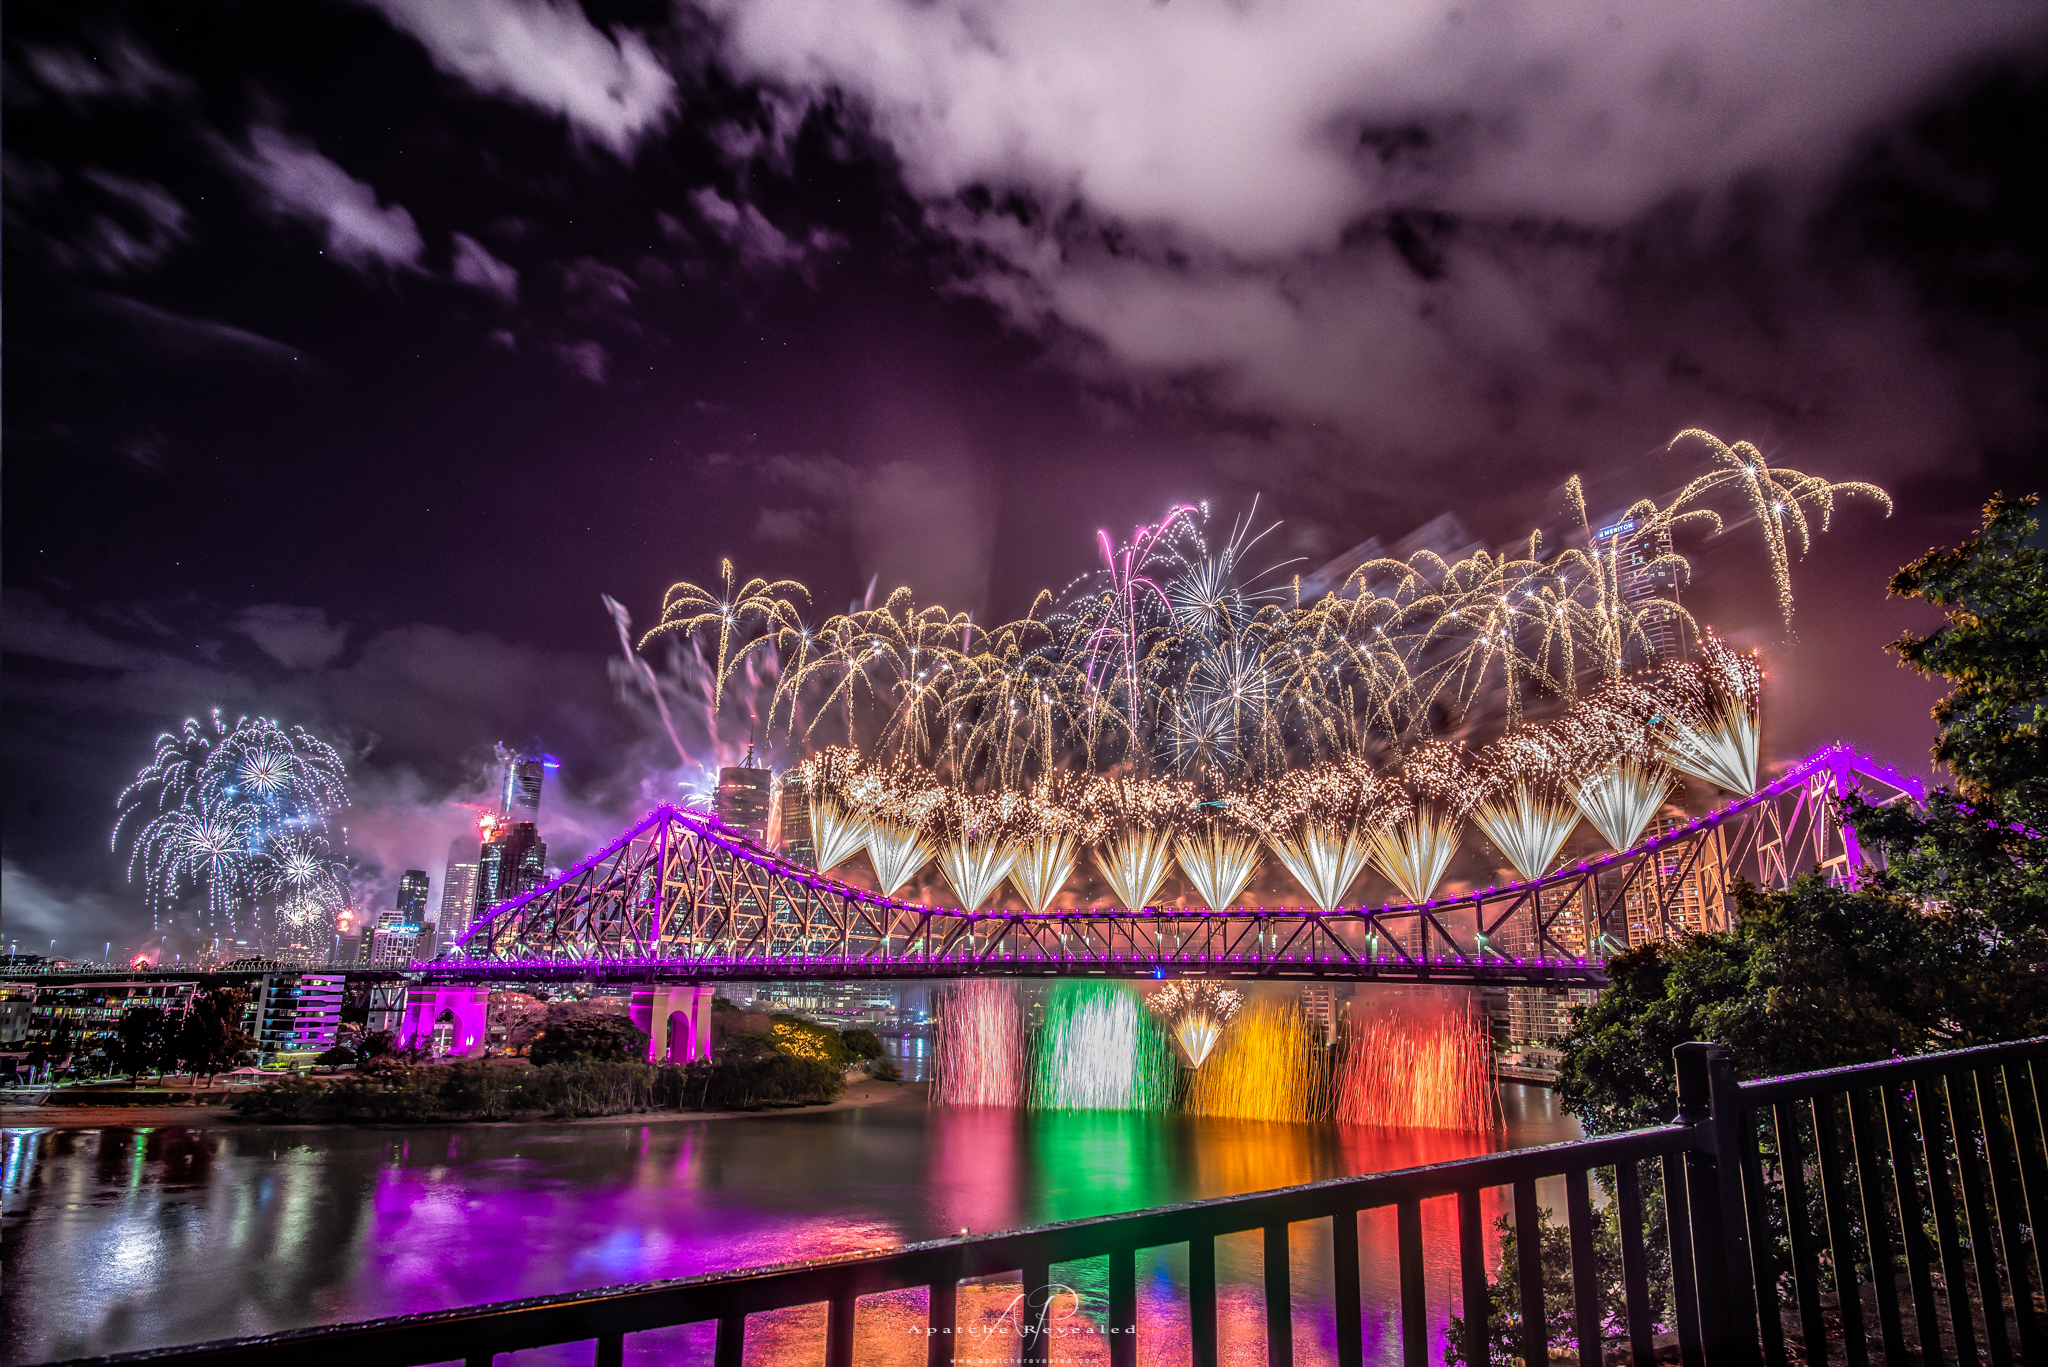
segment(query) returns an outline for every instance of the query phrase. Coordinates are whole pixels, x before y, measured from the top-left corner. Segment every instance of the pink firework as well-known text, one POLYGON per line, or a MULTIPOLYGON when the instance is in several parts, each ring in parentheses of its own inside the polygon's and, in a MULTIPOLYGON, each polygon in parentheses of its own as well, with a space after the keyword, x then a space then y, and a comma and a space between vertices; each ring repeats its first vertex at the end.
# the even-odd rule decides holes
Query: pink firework
POLYGON ((940 1105, 1017 1107, 1022 1104, 1024 1089, 1021 1021, 1015 990, 1010 984, 992 981, 967 981, 949 990, 941 1002, 934 1047, 937 1099, 940 1105))

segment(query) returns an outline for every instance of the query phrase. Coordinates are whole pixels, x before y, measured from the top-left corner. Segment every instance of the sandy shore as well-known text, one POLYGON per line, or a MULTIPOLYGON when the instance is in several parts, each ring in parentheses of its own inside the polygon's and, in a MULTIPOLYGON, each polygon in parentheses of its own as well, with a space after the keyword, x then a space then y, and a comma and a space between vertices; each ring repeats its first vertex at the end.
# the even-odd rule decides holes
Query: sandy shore
MULTIPOLYGON (((150 1106, 0 1106, 0 1124, 11 1129, 110 1129, 244 1127, 259 1126, 284 1129, 320 1129, 341 1125, 398 1129, 419 1128, 415 1125, 378 1122, 275 1122, 239 1116, 224 1104, 217 1107, 198 1105, 150 1106)), ((683 1123, 710 1120, 755 1119, 789 1115, 809 1115, 890 1105, 924 1104, 927 1086, 922 1083, 867 1081, 850 1084, 840 1100, 821 1106, 749 1112, 658 1111, 566 1120, 539 1118, 516 1121, 466 1121, 432 1122, 471 1126, 574 1126, 683 1123)))

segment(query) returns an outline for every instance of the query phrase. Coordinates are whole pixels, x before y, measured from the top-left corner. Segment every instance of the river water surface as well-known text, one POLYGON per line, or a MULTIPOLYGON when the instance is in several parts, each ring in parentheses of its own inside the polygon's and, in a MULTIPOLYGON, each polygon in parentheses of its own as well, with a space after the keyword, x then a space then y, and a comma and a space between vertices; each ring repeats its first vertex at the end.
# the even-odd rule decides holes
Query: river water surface
MULTIPOLYGON (((928 1108, 914 1087, 899 1101, 858 1110, 726 1120, 383 1128, 282 1127, 39 1130, 14 1111, 4 1137, 5 1257, 0 1273, 0 1356, 21 1364, 699 1273, 1115 1212, 1575 1138, 1579 1130, 1543 1089, 1506 1085, 1507 1132, 1493 1137, 1106 1113, 1026 1113, 928 1108)), ((1260 1238, 1255 1232, 1218 1241, 1224 1360, 1265 1361, 1260 1238)), ((1290 1243, 1298 1362, 1334 1361, 1327 1222, 1295 1225, 1290 1243)), ((1140 1254, 1140 1361, 1185 1363, 1184 1247, 1140 1254)), ((1369 1360, 1395 1361, 1399 1328, 1392 1211, 1361 1217, 1369 1360)), ((862 1301, 859 1361, 924 1362, 922 1291, 862 1301)), ((1057 1362, 1107 1361, 1101 1323, 1107 1272, 1099 1262, 1055 1269, 1076 1292, 1056 1309, 1068 1329, 1052 1353, 1057 1362)), ((750 1321, 748 1362, 817 1362, 823 1306, 750 1321)), ((1019 1282, 962 1286, 960 1324, 988 1337, 961 1341, 960 1360, 1013 1361, 997 1341, 1019 1282)), ((1455 1295, 1454 1202, 1427 1204, 1428 1296, 1439 1315, 1455 1295)), ((629 1362, 709 1361, 708 1326, 628 1339, 629 1362)), ((520 1354, 520 1360, 589 1362, 588 1345, 567 1353, 520 1354)))

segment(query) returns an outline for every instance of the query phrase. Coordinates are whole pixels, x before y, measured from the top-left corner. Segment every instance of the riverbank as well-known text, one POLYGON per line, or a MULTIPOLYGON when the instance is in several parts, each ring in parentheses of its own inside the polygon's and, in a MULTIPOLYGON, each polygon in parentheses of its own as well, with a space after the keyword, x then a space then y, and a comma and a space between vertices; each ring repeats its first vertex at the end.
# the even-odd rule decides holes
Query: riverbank
MULTIPOLYGON (((359 1121, 278 1121, 242 1116, 222 1105, 183 1104, 154 1106, 0 1106, 0 1124, 6 1128, 78 1130, 235 1127, 304 1130, 380 1128, 398 1130, 418 1129, 419 1125, 397 1122, 359 1121)), ((786 1115, 809 1115, 879 1106, 925 1103, 927 1083, 868 1081, 851 1083, 839 1099, 825 1104, 746 1111, 695 1111, 659 1110, 567 1119, 540 1116, 517 1120, 435 1121, 435 1125, 455 1125, 467 1128, 567 1127, 619 1124, 666 1124, 705 1120, 730 1120, 786 1115)))

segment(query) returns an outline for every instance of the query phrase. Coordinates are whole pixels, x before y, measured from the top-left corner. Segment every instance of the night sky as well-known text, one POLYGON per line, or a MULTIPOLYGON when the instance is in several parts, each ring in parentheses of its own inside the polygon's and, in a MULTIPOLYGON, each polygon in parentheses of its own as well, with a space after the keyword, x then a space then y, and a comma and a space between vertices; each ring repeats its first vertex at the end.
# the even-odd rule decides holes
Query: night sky
POLYGON ((12 3, 5 12, 4 934, 76 954, 140 943, 151 921, 107 839, 115 796, 163 730, 208 707, 308 724, 351 755, 359 904, 384 906, 402 868, 439 868, 501 740, 559 756, 542 825, 564 863, 644 809, 675 757, 614 678, 619 639, 601 594, 651 624, 668 583, 739 570, 808 583, 821 616, 893 584, 996 620, 1089 567, 1098 526, 1122 533, 1182 499, 1284 523, 1265 545, 1308 568, 1375 533, 1390 541, 1445 510, 1496 545, 1561 520, 1560 481, 1581 472, 1597 512, 1668 493, 1703 467, 1664 444, 1691 425, 1760 444, 1776 463, 1891 490, 1895 516, 1852 500, 1796 571, 1796 635, 1778 631, 1754 527, 1693 544, 1702 614, 1770 661, 1766 746, 1778 758, 1839 736, 1925 772, 1933 687, 1893 665, 1881 644, 1929 616, 1883 596, 1893 568, 1969 532, 1988 493, 2039 489, 2048 395, 2048 10, 2035 3, 1518 4, 898 3, 592 4, 467 0, 106 6, 12 3))

